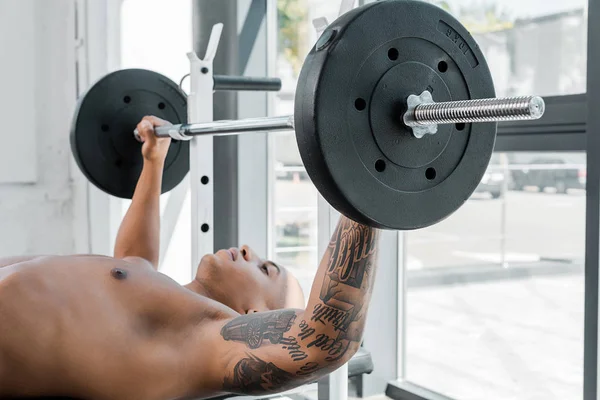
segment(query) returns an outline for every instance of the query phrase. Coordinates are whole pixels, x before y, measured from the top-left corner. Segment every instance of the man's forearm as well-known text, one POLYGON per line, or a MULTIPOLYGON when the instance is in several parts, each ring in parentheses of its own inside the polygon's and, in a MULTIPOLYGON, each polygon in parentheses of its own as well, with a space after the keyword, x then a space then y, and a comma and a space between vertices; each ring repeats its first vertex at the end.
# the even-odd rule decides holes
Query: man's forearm
POLYGON ((162 182, 163 163, 158 161, 145 161, 144 166, 133 196, 131 204, 124 218, 118 233, 114 253, 115 258, 134 257, 139 257, 149 261, 157 269, 159 260, 160 236, 160 198, 162 182))
MULTIPOLYGON (((342 217, 339 222, 322 261, 313 285, 308 305, 302 322, 305 332, 319 332, 321 340, 315 343, 313 335, 306 335, 312 338, 313 346, 321 347, 327 354, 325 361, 334 361, 338 359, 346 359, 348 350, 356 350, 360 345, 363 334, 368 306, 374 282, 379 230, 363 225, 342 217)), ((300 336, 300 342, 306 341, 300 336)))

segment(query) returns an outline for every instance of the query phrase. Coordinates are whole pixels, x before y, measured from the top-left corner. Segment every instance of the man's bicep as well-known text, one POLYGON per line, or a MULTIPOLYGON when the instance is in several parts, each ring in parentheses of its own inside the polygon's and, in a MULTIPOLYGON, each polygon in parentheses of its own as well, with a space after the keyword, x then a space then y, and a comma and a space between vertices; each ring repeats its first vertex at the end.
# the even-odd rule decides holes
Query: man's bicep
POLYGON ((221 325, 219 332, 222 349, 220 353, 225 355, 224 369, 222 379, 223 391, 231 393, 256 395, 282 392, 314 381, 342 365, 345 360, 343 356, 344 350, 336 344, 334 339, 328 338, 312 329, 304 319, 304 310, 278 310, 269 312, 241 316, 221 325))

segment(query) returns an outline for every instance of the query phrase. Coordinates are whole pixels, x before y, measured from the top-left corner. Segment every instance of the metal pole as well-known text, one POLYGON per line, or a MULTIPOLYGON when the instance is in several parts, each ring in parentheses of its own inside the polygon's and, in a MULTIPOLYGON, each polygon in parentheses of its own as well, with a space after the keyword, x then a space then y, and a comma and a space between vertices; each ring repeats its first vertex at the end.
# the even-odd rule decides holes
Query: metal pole
POLYGON ((585 257, 585 297, 583 369, 583 400, 597 400, 600 396, 598 389, 600 377, 598 345, 600 334, 598 321, 600 313, 599 302, 600 226, 600 134, 600 115, 597 110, 600 105, 600 77, 597 73, 600 67, 600 24, 594 23, 600 16, 600 0, 590 0, 588 14, 590 23, 588 29, 587 90, 587 171, 586 204, 586 234, 585 257))
POLYGON ((502 198, 501 221, 501 261, 503 269, 509 267, 506 254, 507 250, 507 207, 508 185, 509 173, 508 162, 508 158, 505 154, 501 154, 501 166, 502 164, 504 178, 502 188, 502 198))
MULTIPOLYGON (((238 137, 215 137, 213 148, 214 167, 213 174, 214 217, 219 223, 214 228, 214 247, 211 251, 236 245, 238 240, 238 137), (228 160, 225 164, 221 160, 228 160)), ((232 76, 237 76, 243 73, 239 70, 238 9, 238 1, 208 0, 193 0, 193 28, 194 50, 201 56, 206 48, 210 31, 215 24, 223 24, 222 40, 213 62, 213 73, 232 76)), ((214 95, 212 112, 215 120, 229 120, 238 118, 238 94, 234 91, 216 91, 214 95)), ((189 121, 194 123, 205 121, 189 121)))
POLYGON ((251 132, 278 131, 286 131, 294 128, 294 121, 292 116, 285 116, 281 117, 266 117, 227 121, 218 121, 205 123, 201 123, 178 125, 167 127, 160 127, 155 130, 155 134, 160 137, 171 137, 178 140, 188 140, 196 136, 204 136, 208 135, 215 136, 223 136, 251 132))
POLYGON ((540 96, 526 96, 522 97, 479 99, 473 100, 418 104, 413 110, 409 110, 404 117, 405 123, 409 126, 416 126, 441 124, 512 121, 540 119, 543 115, 545 110, 545 102, 540 96))
MULTIPOLYGON (((197 266, 202 256, 213 252, 214 244, 214 209, 213 186, 214 176, 213 153, 213 137, 199 137, 192 141, 190 147, 190 155, 191 221, 192 253, 191 280, 195 277, 197 266)), ((214 26, 211 32, 204 59, 200 59, 195 52, 190 52, 188 56, 191 70, 191 90, 188 96, 188 120, 207 122, 213 120, 213 61, 218 48, 223 26, 219 24, 214 26)))
POLYGON ((426 135, 432 135, 437 133, 439 124, 463 124, 477 122, 491 122, 512 121, 533 120, 541 118, 545 111, 545 102, 541 97, 535 96, 504 98, 495 98, 435 103, 430 91, 425 91, 419 95, 410 95, 407 100, 407 110, 403 116, 403 121, 406 126, 412 128, 413 134, 416 138, 422 138, 426 135))

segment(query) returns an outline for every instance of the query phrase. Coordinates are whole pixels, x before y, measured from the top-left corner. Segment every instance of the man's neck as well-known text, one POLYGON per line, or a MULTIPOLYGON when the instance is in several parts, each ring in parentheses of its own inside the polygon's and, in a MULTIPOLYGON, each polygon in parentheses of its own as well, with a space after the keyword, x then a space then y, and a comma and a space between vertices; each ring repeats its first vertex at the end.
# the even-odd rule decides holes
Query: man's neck
POLYGON ((207 290, 206 286, 202 284, 199 280, 195 279, 193 281, 186 285, 183 286, 188 289, 199 295, 209 298, 211 298, 209 290, 207 290))
POLYGON ((218 304, 222 309, 223 315, 230 317, 239 316, 240 314, 239 312, 234 310, 228 306, 223 303, 219 301, 214 297, 212 295, 207 285, 203 284, 203 282, 195 278, 192 282, 183 286, 187 289, 199 295, 207 298, 215 302, 214 305, 218 304))

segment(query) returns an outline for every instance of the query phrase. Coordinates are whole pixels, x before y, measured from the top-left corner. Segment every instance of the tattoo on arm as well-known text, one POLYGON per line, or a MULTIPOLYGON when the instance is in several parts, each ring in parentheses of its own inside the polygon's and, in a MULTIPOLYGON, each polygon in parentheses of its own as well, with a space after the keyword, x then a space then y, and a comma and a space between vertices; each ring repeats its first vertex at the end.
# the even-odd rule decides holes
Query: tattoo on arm
POLYGON ((294 361, 300 361, 305 360, 308 356, 302 349, 296 338, 292 336, 288 337, 289 338, 284 338, 281 342, 283 349, 287 350, 293 362, 294 361))
POLYGON ((285 390, 294 380, 294 375, 281 369, 271 362, 266 362, 251 354, 247 354, 247 356, 238 362, 234 368, 232 376, 226 377, 223 385, 224 389, 230 392, 249 394, 260 394, 266 392, 275 392, 285 390))
POLYGON ((314 362, 308 362, 299 369, 300 370, 295 373, 299 376, 309 376, 315 373, 319 370, 319 364, 314 362))
POLYGON ((315 305, 311 321, 323 324, 331 324, 339 333, 339 338, 345 338, 352 341, 360 340, 355 329, 351 329, 352 324, 358 322, 364 323, 363 312, 363 307, 372 288, 373 274, 373 268, 379 235, 379 231, 344 218, 338 225, 329 245, 328 252, 329 256, 326 274, 321 288, 320 297, 323 303, 315 305))
POLYGON ((296 312, 292 310, 278 310, 272 312, 244 315, 234 319, 225 325, 221 331, 221 335, 225 340, 241 342, 245 343, 249 348, 254 349, 258 348, 267 343, 266 339, 272 344, 283 344, 292 345, 288 342, 284 343, 287 339, 284 338, 284 334, 290 330, 296 318, 296 312))
POLYGON ((241 316, 231 321, 224 326, 221 331, 221 335, 226 340, 236 341, 245 343, 250 349, 255 349, 269 343, 274 344, 280 344, 282 348, 288 351, 292 361, 302 361, 309 357, 302 349, 296 338, 292 336, 284 337, 284 334, 290 330, 297 316, 295 311, 291 310, 278 310, 278 311, 241 316))
POLYGON ((278 367, 273 363, 265 361, 254 355, 249 354, 237 363, 233 370, 232 375, 228 376, 224 379, 223 386, 224 390, 232 393, 253 394, 261 394, 267 392, 277 392, 286 390, 298 385, 300 381, 305 382, 310 382, 311 378, 321 370, 320 364, 313 362, 309 362, 300 367, 294 374, 288 372, 278 367))

